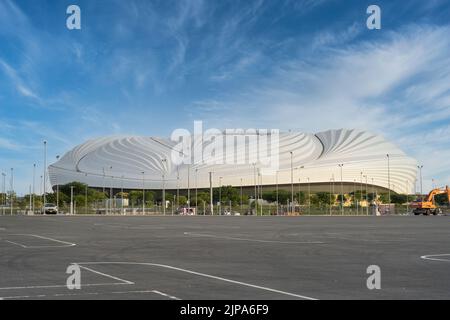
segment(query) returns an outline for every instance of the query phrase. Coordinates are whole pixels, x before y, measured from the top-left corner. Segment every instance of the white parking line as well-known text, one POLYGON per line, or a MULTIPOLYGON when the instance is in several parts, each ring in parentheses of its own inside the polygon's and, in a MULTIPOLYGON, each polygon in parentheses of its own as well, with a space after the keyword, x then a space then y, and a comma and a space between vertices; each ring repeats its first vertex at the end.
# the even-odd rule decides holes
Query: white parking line
MULTIPOLYGON (((81 268, 93 273, 115 280, 119 281, 120 282, 106 283, 81 284, 81 287, 102 286, 128 285, 134 285, 135 283, 130 281, 119 278, 105 273, 100 272, 91 268, 85 267, 86 266, 77 265, 81 268)), ((0 290, 16 290, 37 289, 44 289, 63 288, 67 288, 67 285, 42 285, 40 286, 26 286, 6 287, 0 288, 0 290)))
POLYGON ((127 280, 126 280, 110 275, 109 275, 105 273, 100 272, 87 267, 79 265, 80 268, 84 269, 89 271, 103 276, 106 277, 122 282, 125 284, 133 284, 135 283, 127 280))
POLYGON ((289 241, 267 240, 258 239, 242 238, 237 237, 221 236, 209 234, 206 234, 189 232, 184 232, 185 235, 200 237, 207 237, 221 239, 240 241, 257 242, 266 243, 270 243, 291 244, 323 244, 326 242, 316 241, 289 241))
POLYGON ((23 299, 40 298, 53 297, 55 298, 60 297, 83 296, 90 296, 110 294, 118 295, 129 294, 141 294, 152 293, 164 296, 168 298, 176 300, 181 300, 177 298, 155 290, 141 290, 137 291, 126 291, 106 292, 102 292, 80 293, 55 294, 48 295, 44 294, 36 295, 30 295, 12 296, 0 297, 0 300, 17 299, 23 299))
POLYGON ((288 292, 270 288, 268 287, 260 286, 248 283, 238 281, 221 277, 180 268, 167 265, 152 263, 126 262, 77 262, 73 264, 80 265, 109 265, 107 264, 116 265, 138 265, 159 267, 182 272, 199 276, 212 279, 235 284, 243 286, 250 287, 257 289, 294 297, 307 300, 316 300, 318 299, 306 296, 288 292))
POLYGON ((435 254, 433 255, 427 255, 421 256, 421 259, 435 261, 450 262, 450 254, 435 254), (443 259, 439 257, 448 257, 448 259, 443 259))
POLYGON ((64 245, 52 246, 29 246, 13 241, 9 240, 5 240, 5 241, 15 245, 21 246, 23 248, 28 248, 26 249, 35 248, 56 248, 69 247, 76 246, 76 244, 63 241, 51 238, 33 234, 12 234, 9 236, 26 236, 43 239, 63 244, 64 245))
POLYGON ((169 298, 175 300, 182 300, 174 296, 170 295, 167 294, 156 290, 154 290, 151 292, 158 294, 169 298))

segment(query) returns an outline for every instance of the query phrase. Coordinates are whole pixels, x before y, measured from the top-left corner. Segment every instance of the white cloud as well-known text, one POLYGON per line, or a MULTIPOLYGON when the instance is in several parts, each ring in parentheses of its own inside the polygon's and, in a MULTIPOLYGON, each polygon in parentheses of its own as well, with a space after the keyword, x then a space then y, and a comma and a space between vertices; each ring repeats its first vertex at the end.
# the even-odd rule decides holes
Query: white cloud
MULTIPOLYGON (((416 157, 420 162, 425 162, 429 175, 442 175, 444 168, 450 167, 450 162, 442 158, 450 159, 450 154, 442 153, 444 149, 450 150, 450 136, 445 134, 449 128, 442 128, 438 121, 450 121, 450 37, 450 26, 439 27, 414 25, 395 32, 389 32, 379 40, 372 42, 365 41, 354 44, 341 46, 340 49, 330 48, 308 58, 294 59, 278 66, 270 77, 256 81, 253 86, 243 88, 241 93, 225 99, 222 103, 243 107, 232 114, 218 111, 215 115, 216 122, 211 125, 221 125, 221 119, 226 117, 237 126, 245 125, 272 128, 275 124, 283 129, 292 128, 315 132, 326 129, 343 127, 364 129, 379 133, 399 144, 411 155, 416 157), (436 148, 436 143, 422 144, 422 138, 433 127, 438 128, 435 136, 431 133, 427 136, 431 139, 441 139, 440 148, 436 148), (427 153, 431 153, 436 156, 429 160, 427 153)), ((207 113, 200 113, 195 118, 207 117, 207 113)), ((327 44, 329 40, 324 39, 322 43, 327 44)))

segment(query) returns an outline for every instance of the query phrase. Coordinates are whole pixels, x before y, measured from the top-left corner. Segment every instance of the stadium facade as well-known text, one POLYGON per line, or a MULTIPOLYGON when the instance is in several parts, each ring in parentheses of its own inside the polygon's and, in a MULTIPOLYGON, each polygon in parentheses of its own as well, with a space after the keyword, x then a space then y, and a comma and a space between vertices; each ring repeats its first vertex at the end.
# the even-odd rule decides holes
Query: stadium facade
MULTIPOLYGON (((269 188, 277 186, 305 185, 312 186, 312 191, 330 191, 332 183, 345 188, 344 192, 350 192, 354 189, 360 189, 362 184, 385 191, 389 189, 399 193, 411 192, 416 182, 417 162, 383 137, 365 131, 340 129, 321 132, 315 134, 292 132, 279 134, 277 149, 277 170, 266 175, 257 162, 235 163, 222 163, 198 162, 176 165, 172 159, 177 143, 170 139, 153 137, 125 136, 104 137, 90 140, 74 148, 49 167, 50 180, 53 187, 76 181, 84 183, 94 188, 123 189, 169 190, 194 188, 209 189, 211 176, 213 188, 221 185, 242 186, 249 190, 257 184, 269 188)), ((240 153, 251 153, 252 148, 247 148, 240 153)), ((341 189, 336 188, 336 194, 341 189)))

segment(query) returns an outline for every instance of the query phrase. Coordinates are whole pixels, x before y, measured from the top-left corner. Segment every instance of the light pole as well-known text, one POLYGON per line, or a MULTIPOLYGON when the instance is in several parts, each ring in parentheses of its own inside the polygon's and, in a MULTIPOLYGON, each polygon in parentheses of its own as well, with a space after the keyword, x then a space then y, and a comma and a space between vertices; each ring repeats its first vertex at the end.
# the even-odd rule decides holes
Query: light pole
POLYGON ((369 215, 369 207, 368 192, 368 179, 367 175, 364 175, 366 183, 366 193, 365 191, 366 195, 366 215, 369 215))
MULTIPOLYGON (((56 196, 57 200, 57 204, 56 204, 58 208, 59 211, 59 189, 58 174, 56 174, 56 186, 57 192, 56 196)), ((56 157, 57 161, 58 161, 60 157, 58 154, 56 157)))
MULTIPOLYGON (((163 189, 162 196, 163 214, 164 216, 166 213, 166 206, 165 189, 165 176, 166 168, 165 164, 167 164, 167 159, 165 158, 164 157, 161 161, 163 171, 162 178, 163 189)), ((173 209, 172 212, 173 214, 173 209)))
POLYGON ((293 210, 294 198, 294 189, 293 172, 293 153, 294 152, 290 151, 290 155, 291 173, 291 215, 293 212, 292 208, 293 210))
MULTIPOLYGON (((86 183, 85 190, 85 213, 88 214, 88 186, 86 183)), ((87 176, 87 174, 84 175, 87 176)))
MULTIPOLYGON (((363 176, 363 172, 360 172, 360 204, 362 203, 363 197, 363 182, 362 178, 363 176)), ((363 209, 362 208, 361 206, 361 213, 363 209)))
POLYGON ((143 213, 144 216, 145 212, 145 173, 146 172, 142 171, 142 178, 143 186, 142 184, 143 188, 142 187, 143 194, 142 201, 143 201, 142 205, 143 213))
POLYGON ((332 190, 332 178, 330 178, 330 217, 332 214, 332 193, 333 195, 332 190))
POLYGON ((421 200, 423 203, 423 178, 422 173, 423 165, 418 165, 420 166, 417 166, 419 170, 420 174, 420 188, 421 200))
POLYGON ((2 186, 2 214, 5 215, 6 197, 6 174, 2 172, 2 179, 3 177, 2 186))
POLYGON ((179 183, 179 168, 177 165, 177 200, 176 198, 177 204, 177 211, 179 208, 179 196, 180 198, 179 191, 180 186, 179 183))
POLYGON ((212 172, 209 172, 209 176, 210 190, 210 203, 211 211, 211 215, 214 215, 213 206, 213 179, 212 172))
POLYGON ((372 182, 372 191, 373 203, 376 204, 376 194, 374 184, 374 178, 371 178, 372 182))
POLYGON ((406 202, 407 204, 406 211, 407 215, 409 211, 409 189, 408 191, 409 187, 408 189, 409 185, 408 180, 405 181, 406 191, 406 202))
POLYGON ((70 187, 71 191, 71 195, 70 210, 70 214, 73 215, 74 213, 73 208, 74 210, 73 194, 73 192, 74 186, 72 186, 70 187))
MULTIPOLYGON (((110 194, 109 199, 110 197, 109 206, 109 213, 111 214, 113 210, 113 189, 114 181, 114 177, 112 174, 111 179, 110 190, 110 194)), ((113 167, 111 166, 109 167, 111 174, 112 172, 113 167)))
POLYGON ((263 216, 263 196, 262 198, 263 192, 263 176, 261 170, 259 170, 259 182, 260 198, 261 202, 260 209, 260 215, 263 216))
POLYGON ((222 213, 222 209, 221 202, 222 198, 221 197, 222 185, 222 181, 223 177, 219 177, 219 215, 223 214, 222 213))
POLYGON ((307 178, 308 184, 308 213, 310 216, 311 212, 311 200, 310 195, 311 197, 310 183, 310 179, 309 177, 307 178))
POLYGON ((195 201, 196 205, 196 214, 198 214, 198 185, 198 168, 196 168, 195 171, 195 191, 196 203, 195 201))
POLYGON ((341 186, 341 215, 345 214, 344 213, 344 206, 343 208, 344 202, 343 185, 343 168, 344 164, 340 164, 338 165, 340 168, 341 186))
POLYGON ((32 208, 32 187, 30 184, 29 189, 29 211, 27 212, 30 212, 32 208))
POLYGON ((187 191, 188 209, 188 213, 190 213, 190 164, 188 164, 188 167, 187 171, 188 169, 187 185, 188 190, 187 191))
POLYGON ((14 194, 14 177, 13 172, 14 174, 14 170, 15 169, 11 168, 11 176, 10 185, 11 189, 10 196, 10 212, 11 216, 13 214, 13 210, 14 194))
POLYGON ((123 185, 124 175, 122 175, 121 178, 121 214, 124 215, 124 189, 123 185))
POLYGON ((388 172, 388 195, 389 207, 389 211, 390 213, 391 196, 391 190, 390 173, 390 156, 389 154, 385 155, 387 156, 388 172))
POLYGON ((276 200, 277 204, 276 213, 277 217, 279 213, 279 190, 278 179, 278 175, 279 171, 276 171, 276 200))
POLYGON ((33 176, 32 193, 32 207, 31 209, 34 215, 35 209, 34 201, 35 187, 35 178, 36 164, 33 164, 33 176))
POLYGON ((256 163, 253 163, 254 171, 254 194, 255 208, 256 216, 257 214, 257 205, 258 207, 257 198, 257 189, 256 172, 256 163))
POLYGON ((242 215, 243 213, 243 201, 242 203, 243 197, 243 180, 241 177, 240 182, 240 209, 242 215))
POLYGON ((47 142, 48 141, 44 140, 44 161, 43 180, 44 178, 43 182, 44 202, 44 207, 46 203, 46 179, 47 155, 47 142))

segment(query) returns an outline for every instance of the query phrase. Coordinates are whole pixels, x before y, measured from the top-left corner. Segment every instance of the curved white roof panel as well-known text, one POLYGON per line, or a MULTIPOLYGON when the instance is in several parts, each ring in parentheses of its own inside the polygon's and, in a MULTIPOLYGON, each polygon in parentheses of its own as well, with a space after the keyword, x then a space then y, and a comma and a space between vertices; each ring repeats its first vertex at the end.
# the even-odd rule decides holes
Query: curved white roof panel
MULTIPOLYGON (((188 174, 190 187, 209 188, 209 172, 213 172, 213 186, 218 186, 220 178, 223 185, 250 186, 255 185, 255 172, 259 167, 259 163, 236 164, 211 164, 199 163, 175 165, 171 160, 171 154, 177 147, 177 143, 168 139, 149 137, 125 136, 115 136, 90 140, 76 147, 64 155, 60 160, 49 167, 50 178, 52 185, 68 183, 74 181, 82 182, 94 187, 141 189, 144 185, 146 189, 162 189, 163 183, 167 189, 188 188, 188 174)), ((306 182, 308 178, 311 183, 328 182, 332 179, 338 182, 342 181, 339 164, 343 164, 342 177, 344 182, 359 182, 362 174, 368 178, 368 182, 381 187, 388 188, 388 175, 390 174, 391 190, 403 193, 414 185, 416 177, 416 161, 406 155, 398 148, 380 136, 363 131, 340 129, 311 134, 303 133, 280 133, 279 138, 277 174, 261 174, 262 185, 275 185, 278 179, 278 184, 291 184, 291 152, 293 152, 292 163, 294 169, 294 183, 306 182), (390 172, 388 174, 388 158, 389 153, 390 172)), ((247 138, 244 145, 246 151, 239 149, 235 151, 239 156, 249 151, 247 138)))

